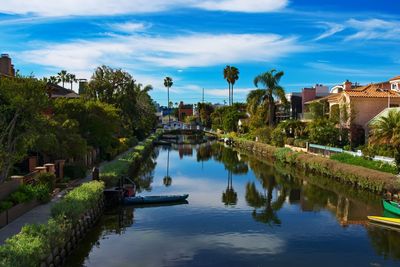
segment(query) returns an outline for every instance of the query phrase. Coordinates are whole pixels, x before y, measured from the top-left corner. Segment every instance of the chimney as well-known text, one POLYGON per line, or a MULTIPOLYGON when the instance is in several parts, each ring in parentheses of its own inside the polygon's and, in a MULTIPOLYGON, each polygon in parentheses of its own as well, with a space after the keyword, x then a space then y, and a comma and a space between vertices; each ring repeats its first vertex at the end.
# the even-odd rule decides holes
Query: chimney
POLYGON ((348 81, 350 80, 345 80, 347 81, 343 83, 344 92, 345 91, 347 91, 352 89, 352 82, 348 81))

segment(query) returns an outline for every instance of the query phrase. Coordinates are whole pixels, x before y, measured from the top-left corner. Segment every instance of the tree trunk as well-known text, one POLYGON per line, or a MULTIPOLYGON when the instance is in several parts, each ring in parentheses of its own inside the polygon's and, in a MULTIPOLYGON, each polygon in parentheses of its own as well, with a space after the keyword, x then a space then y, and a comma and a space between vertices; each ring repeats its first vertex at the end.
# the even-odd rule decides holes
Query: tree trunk
POLYGON ((274 114, 275 104, 272 96, 270 96, 268 97, 269 105, 269 115, 268 113, 269 121, 269 126, 272 127, 274 126, 274 114))

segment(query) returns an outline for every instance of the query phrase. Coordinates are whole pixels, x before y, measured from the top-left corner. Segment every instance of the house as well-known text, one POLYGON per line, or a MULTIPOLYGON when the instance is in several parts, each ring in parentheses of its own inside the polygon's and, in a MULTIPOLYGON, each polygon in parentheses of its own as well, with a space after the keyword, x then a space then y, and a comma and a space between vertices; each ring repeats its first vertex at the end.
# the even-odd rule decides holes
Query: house
POLYGON ((65 88, 56 84, 49 83, 45 86, 47 86, 47 91, 50 98, 54 99, 62 97, 65 98, 79 98, 80 96, 75 91, 68 89, 65 88))
MULTIPOLYGON (((341 118, 345 118, 340 122, 340 126, 350 130, 350 139, 360 141, 360 138, 364 138, 366 133, 368 132, 368 123, 376 116, 386 108, 395 107, 400 107, 400 75, 387 81, 378 83, 372 83, 366 86, 354 85, 349 81, 345 81, 341 87, 337 86, 333 88, 332 92, 329 96, 316 100, 327 105, 327 113, 331 116, 338 111, 341 118), (347 116, 343 115, 347 112, 347 116)), ((307 105, 315 101, 306 102, 307 105)))
POLYGON ((191 104, 184 104, 183 101, 181 101, 178 107, 178 117, 179 121, 184 121, 187 116, 193 116, 193 105, 191 104))
POLYGON ((1 54, 0 59, 0 76, 13 77, 15 77, 15 69, 11 59, 9 55, 7 54, 1 54))
POLYGON ((305 110, 305 106, 307 102, 317 99, 325 97, 329 95, 329 88, 321 84, 317 84, 312 87, 306 87, 301 90, 301 92, 294 92, 286 94, 287 103, 286 105, 279 101, 276 104, 275 117, 276 115, 276 122, 283 121, 289 119, 303 119, 303 114, 305 110))

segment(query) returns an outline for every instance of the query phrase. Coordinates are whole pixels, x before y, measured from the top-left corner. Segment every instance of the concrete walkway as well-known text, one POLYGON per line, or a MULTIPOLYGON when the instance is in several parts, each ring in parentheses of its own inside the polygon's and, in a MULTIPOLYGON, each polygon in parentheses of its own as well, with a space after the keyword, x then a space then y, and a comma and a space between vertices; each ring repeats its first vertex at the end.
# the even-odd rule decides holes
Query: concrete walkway
MULTIPOLYGON (((4 227, 0 229, 0 245, 3 245, 6 239, 20 232, 23 226, 27 224, 31 224, 46 223, 50 219, 51 215, 51 209, 52 205, 58 201, 69 191, 74 187, 81 185, 83 183, 88 182, 92 180, 91 173, 83 179, 78 180, 73 183, 71 187, 67 188, 56 195, 49 203, 38 206, 26 213, 21 216, 4 227)), ((117 160, 121 157, 130 152, 134 148, 132 148, 127 151, 123 153, 118 156, 113 160, 109 162, 102 162, 99 167, 101 171, 103 166, 109 163, 113 162, 117 160)))

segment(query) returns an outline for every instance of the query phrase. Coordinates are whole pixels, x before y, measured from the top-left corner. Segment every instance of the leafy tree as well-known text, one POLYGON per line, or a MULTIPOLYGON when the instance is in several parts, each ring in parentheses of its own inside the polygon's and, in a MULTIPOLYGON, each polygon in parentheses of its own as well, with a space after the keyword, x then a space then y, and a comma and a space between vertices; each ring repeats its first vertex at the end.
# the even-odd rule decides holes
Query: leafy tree
POLYGON ((209 103, 198 103, 198 108, 199 112, 200 120, 203 126, 210 128, 212 124, 211 114, 214 112, 214 107, 209 103))
POLYGON ((338 144, 337 143, 339 139, 339 130, 336 126, 335 122, 325 118, 320 119, 314 120, 307 125, 306 130, 308 133, 310 142, 322 145, 330 145, 334 146, 338 144))
POLYGON ((113 69, 107 66, 101 66, 96 69, 89 84, 88 93, 88 97, 92 99, 96 99, 106 103, 111 104, 119 109, 119 113, 124 123, 123 127, 126 135, 135 135, 142 139, 152 130, 156 123, 155 108, 152 100, 148 93, 153 89, 151 85, 144 86, 134 80, 130 74, 120 69, 113 69))
POLYGON ((318 102, 313 102, 309 104, 309 108, 311 115, 314 120, 321 119, 325 117, 325 110, 324 103, 318 102))
POLYGON ((117 135, 119 131, 120 119, 118 115, 118 109, 111 105, 99 101, 91 100, 87 101, 83 99, 61 99, 56 100, 54 103, 55 120, 58 120, 62 125, 75 124, 73 127, 77 127, 79 133, 86 141, 89 145, 96 148, 100 148, 102 152, 107 152, 116 141, 117 135))
POLYGON ((0 183, 4 181, 9 175, 14 164, 22 160, 26 155, 28 150, 31 148, 42 132, 42 126, 45 119, 44 112, 48 106, 48 99, 45 88, 45 83, 33 78, 18 78, 12 79, 4 78, 0 78, 0 183))
POLYGON ((274 69, 269 71, 261 74, 255 77, 254 84, 257 88, 260 83, 265 89, 261 89, 263 93, 262 95, 260 92, 254 93, 253 98, 254 103, 259 103, 268 104, 268 121, 270 126, 274 126, 275 105, 275 101, 274 96, 280 98, 282 102, 286 102, 285 92, 283 88, 279 84, 281 78, 284 74, 283 70, 278 72, 274 69))
POLYGON ((397 167, 400 172, 400 111, 395 110, 391 110, 387 116, 379 118, 378 120, 371 125, 371 130, 370 143, 373 144, 388 145, 392 146, 396 153, 394 153, 397 167))

